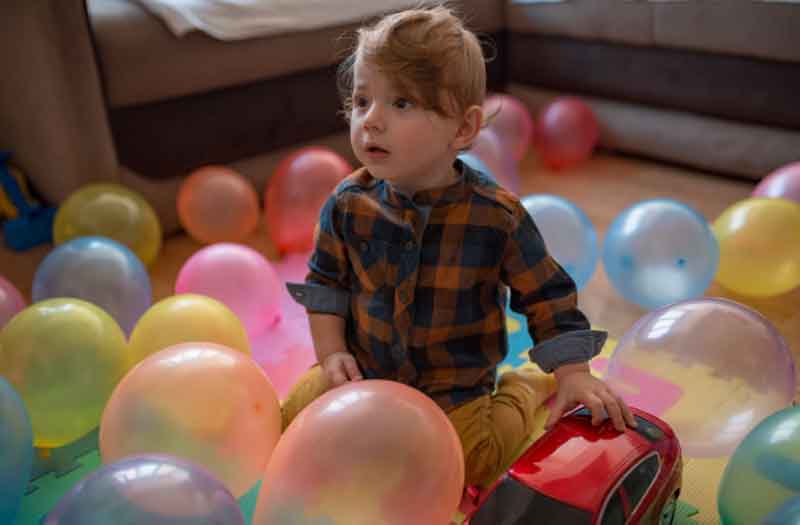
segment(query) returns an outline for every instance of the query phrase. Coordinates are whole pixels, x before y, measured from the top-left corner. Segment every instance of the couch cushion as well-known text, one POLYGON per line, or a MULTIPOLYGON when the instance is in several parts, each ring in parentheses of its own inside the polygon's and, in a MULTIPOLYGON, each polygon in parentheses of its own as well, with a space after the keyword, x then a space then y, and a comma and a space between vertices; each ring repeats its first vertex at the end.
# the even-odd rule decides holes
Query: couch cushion
POLYGON ((564 36, 583 39, 603 40, 634 44, 652 44, 651 20, 652 12, 648 3, 613 0, 571 0, 562 2, 521 0, 508 0, 507 10, 508 18, 508 29, 517 33, 531 33, 564 36))
POLYGON ((800 25, 800 2, 785 0, 713 0, 667 1, 572 0, 560 2, 527 0, 507 0, 508 28, 517 33, 530 33, 643 45, 652 45, 787 61, 800 61, 800 46, 798 42, 798 29, 800 25))
MULTIPOLYGON (((249 83, 331 65, 337 62, 347 45, 345 34, 357 26, 348 25, 239 41, 221 41, 196 32, 177 39, 160 20, 131 0, 86 0, 109 104, 113 108, 140 104, 249 83)), ((487 32, 500 30, 504 24, 504 0, 460 0, 451 4, 462 10, 474 29, 487 32)))
POLYGON ((800 62, 800 3, 758 0, 727 0, 723 2, 715 1, 668 2, 652 4, 654 17, 653 21, 654 43, 661 46, 686 48, 704 51, 756 57, 783 61, 800 62))

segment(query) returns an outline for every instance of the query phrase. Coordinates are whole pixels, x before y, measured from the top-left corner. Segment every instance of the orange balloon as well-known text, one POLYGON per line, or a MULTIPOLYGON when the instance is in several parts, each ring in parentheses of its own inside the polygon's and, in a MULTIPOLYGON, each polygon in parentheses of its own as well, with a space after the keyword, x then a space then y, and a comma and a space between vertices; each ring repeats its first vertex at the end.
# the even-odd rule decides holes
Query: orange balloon
POLYGON ((432 400, 417 390, 393 381, 365 380, 346 384, 330 391, 307 406, 285 431, 273 453, 264 476, 252 525, 271 525, 277 523, 325 523, 331 525, 442 525, 449 522, 461 499, 464 480, 463 453, 459 439, 447 416, 432 400))
POLYGON ((313 234, 323 205, 338 183, 354 170, 351 165, 337 153, 327 147, 311 146, 299 150, 282 160, 269 181, 265 196, 265 214, 271 240, 280 253, 309 251, 313 246, 313 234))
POLYGON ((207 244, 219 242, 236 242, 246 239, 257 227, 259 216, 259 208, 258 195, 249 180, 231 169, 221 166, 205 166, 194 171, 181 185, 177 198, 177 210, 181 224, 194 239, 207 244))
POLYGON ((599 130, 597 120, 591 108, 579 99, 571 97, 557 99, 545 107, 540 114, 535 126, 534 143, 543 162, 552 169, 565 169, 577 165, 590 157, 599 139, 599 130))
POLYGON ((281 416, 277 395, 265 373, 247 354, 217 344, 197 342, 175 345, 150 356, 129 372, 115 389, 103 412, 99 438, 100 449, 104 464, 109 464, 133 454, 158 453, 182 457, 205 467, 219 478, 236 498, 243 495, 259 480, 279 438, 281 430, 281 416))

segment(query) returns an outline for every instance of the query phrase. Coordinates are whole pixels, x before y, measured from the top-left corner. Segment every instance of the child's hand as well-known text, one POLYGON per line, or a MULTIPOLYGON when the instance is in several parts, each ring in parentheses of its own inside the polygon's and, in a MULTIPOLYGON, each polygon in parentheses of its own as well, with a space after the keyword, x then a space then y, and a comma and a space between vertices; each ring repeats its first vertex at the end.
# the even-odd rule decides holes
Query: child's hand
POLYGON ((592 412, 592 424, 596 426, 601 423, 605 414, 609 415, 617 431, 624 431, 626 423, 632 427, 636 427, 636 421, 627 404, 601 380, 591 375, 588 363, 565 364, 554 371, 558 384, 558 389, 555 402, 545 425, 546 430, 552 428, 565 411, 569 410, 582 403, 592 412))
POLYGON ((344 351, 340 351, 329 355, 322 361, 321 366, 332 386, 336 387, 349 381, 357 381, 363 379, 354 356, 348 352, 344 351))

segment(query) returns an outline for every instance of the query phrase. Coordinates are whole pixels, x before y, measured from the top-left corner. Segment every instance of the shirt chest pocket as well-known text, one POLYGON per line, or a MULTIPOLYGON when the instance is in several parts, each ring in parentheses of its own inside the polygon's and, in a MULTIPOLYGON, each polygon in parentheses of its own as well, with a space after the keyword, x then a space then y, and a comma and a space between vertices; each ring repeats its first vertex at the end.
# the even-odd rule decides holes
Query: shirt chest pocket
POLYGON ((349 255, 356 283, 360 286, 362 292, 376 292, 385 288, 392 283, 392 266, 390 262, 390 245, 385 241, 362 237, 355 237, 348 244, 349 255))

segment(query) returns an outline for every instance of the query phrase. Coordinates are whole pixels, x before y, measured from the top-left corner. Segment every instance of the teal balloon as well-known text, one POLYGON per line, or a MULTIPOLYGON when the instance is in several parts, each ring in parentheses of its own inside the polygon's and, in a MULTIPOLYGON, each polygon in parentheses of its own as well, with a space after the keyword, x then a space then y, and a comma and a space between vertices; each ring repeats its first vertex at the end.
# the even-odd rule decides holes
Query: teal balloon
POLYGON ((719 247, 710 226, 702 215, 685 204, 669 199, 655 199, 640 202, 622 211, 614 220, 607 231, 603 247, 602 259, 607 276, 614 287, 625 299, 649 310, 654 310, 670 304, 701 297, 712 281, 719 265, 719 247))
POLYGON ((736 449, 724 471, 718 494, 718 508, 722 525, 800 525, 800 407, 790 407, 768 416, 750 432, 736 449))
POLYGON ((109 238, 98 236, 87 236, 73 239, 58 246, 40 263, 33 280, 32 299, 37 302, 47 299, 69 297, 81 299, 98 306, 114 318, 128 336, 138 320, 152 304, 151 282, 146 268, 136 255, 126 246, 109 238))
POLYGON ((4 378, 0 376, 0 524, 10 524, 14 523, 23 496, 28 484, 31 474, 33 454, 33 440, 31 423, 22 400, 13 388, 4 378))

